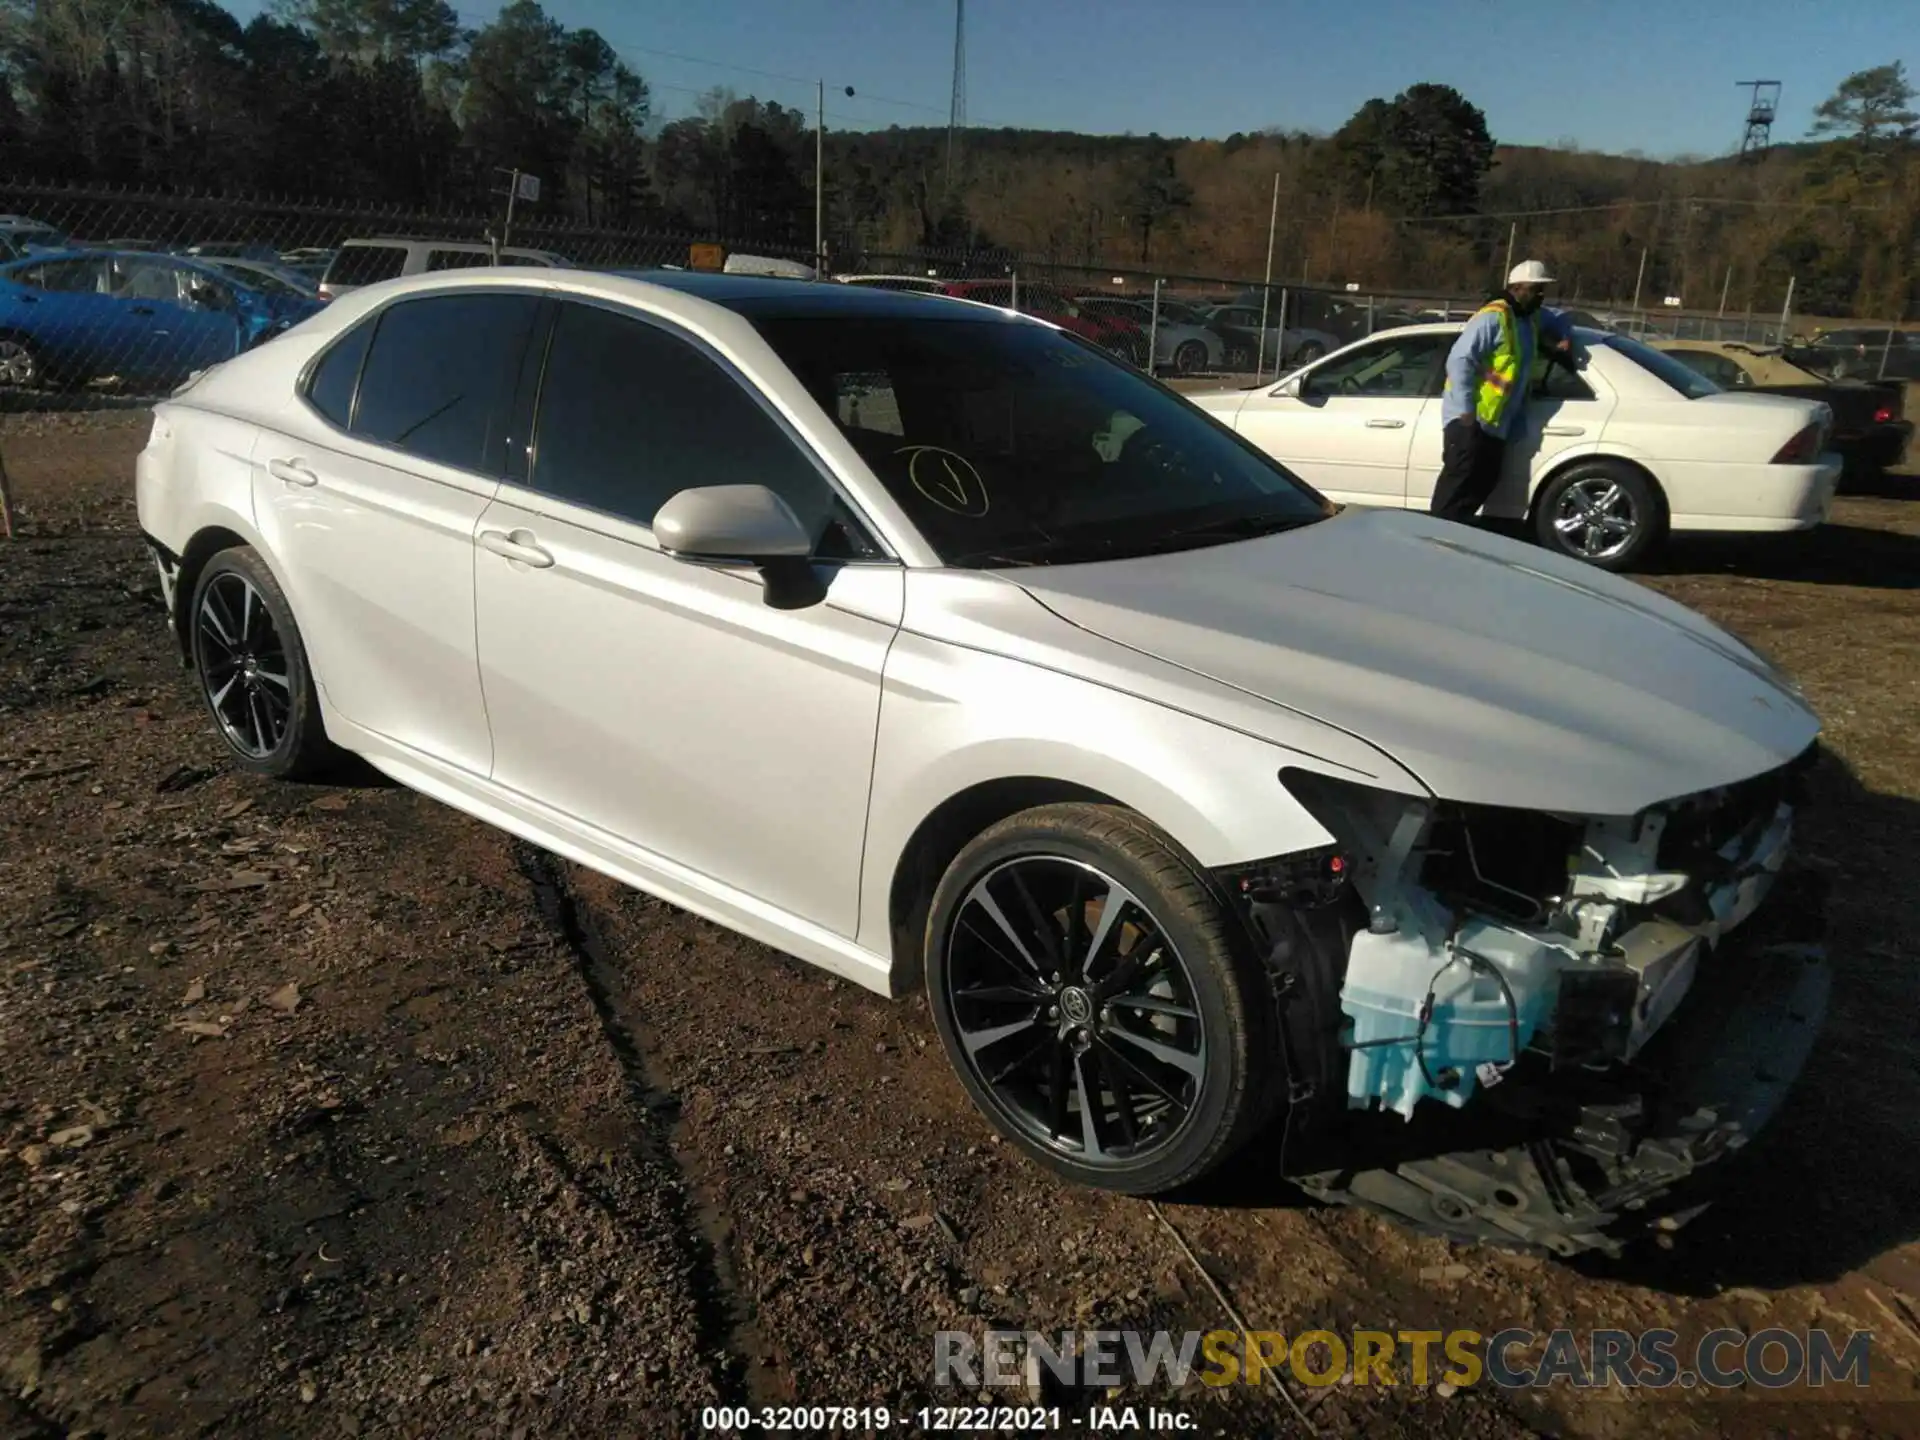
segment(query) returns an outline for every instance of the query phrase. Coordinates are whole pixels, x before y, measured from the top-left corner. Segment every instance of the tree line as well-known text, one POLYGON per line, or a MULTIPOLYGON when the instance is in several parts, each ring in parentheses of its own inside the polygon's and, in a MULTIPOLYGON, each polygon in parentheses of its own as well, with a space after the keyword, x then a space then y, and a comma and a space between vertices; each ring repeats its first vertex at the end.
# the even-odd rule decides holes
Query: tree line
MULTIPOLYGON (((1913 88, 1899 63, 1859 71, 1818 109, 1813 143, 1783 145, 1758 164, 1723 159, 1671 162, 1496 143, 1479 108, 1450 86, 1426 84, 1367 101, 1330 137, 1278 129, 1211 140, 970 129, 953 160, 943 126, 827 132, 825 214, 833 254, 844 261, 1007 252, 1054 265, 1244 279, 1263 273, 1273 213, 1276 282, 1474 294, 1496 283, 1508 250, 1550 260, 1570 289, 1597 299, 1681 297, 1689 307, 1777 310, 1791 276, 1801 311, 1902 316, 1914 307, 1920 202, 1913 88)), ((607 228, 677 230, 800 250, 812 244, 814 192, 812 116, 780 103, 715 89, 682 118, 663 120, 644 77, 595 30, 564 26, 533 0, 515 0, 473 29, 443 0, 286 0, 245 24, 212 0, 0 0, 0 178, 233 194, 270 193, 364 206, 469 212, 492 205, 505 168, 542 177, 538 219, 607 228)))

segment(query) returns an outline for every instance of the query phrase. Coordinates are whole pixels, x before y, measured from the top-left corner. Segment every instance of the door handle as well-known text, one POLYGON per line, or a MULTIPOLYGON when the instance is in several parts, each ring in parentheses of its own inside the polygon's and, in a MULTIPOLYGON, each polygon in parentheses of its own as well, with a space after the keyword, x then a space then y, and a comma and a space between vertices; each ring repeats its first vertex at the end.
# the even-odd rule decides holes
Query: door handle
POLYGON ((1399 419, 1377 418, 1365 421, 1366 428, 1394 429, 1405 428, 1406 421, 1399 419))
POLYGON ((1548 435, 1563 436, 1578 436, 1584 434, 1585 430, 1583 426, 1549 425, 1544 427, 1544 433, 1548 435))
POLYGON ((155 312, 153 307, 145 305, 136 305, 131 308, 131 313, 135 315, 148 316, 152 316, 155 312))
POLYGON ((312 487, 318 484, 318 475, 300 460, 275 459, 267 460, 266 467, 269 474, 286 483, 306 487, 312 487))
POLYGON ((496 555, 536 568, 549 568, 555 563, 553 554, 536 543, 530 531, 520 529, 511 533, 493 530, 481 531, 477 538, 482 548, 496 555))

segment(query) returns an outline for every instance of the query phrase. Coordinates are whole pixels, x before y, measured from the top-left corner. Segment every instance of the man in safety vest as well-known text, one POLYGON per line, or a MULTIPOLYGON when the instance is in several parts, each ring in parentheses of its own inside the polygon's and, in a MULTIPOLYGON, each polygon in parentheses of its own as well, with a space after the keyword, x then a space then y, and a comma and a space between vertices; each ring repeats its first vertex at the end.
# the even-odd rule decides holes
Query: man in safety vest
POLYGON ((1504 292, 1487 303, 1468 323, 1448 354, 1442 405, 1443 463, 1431 500, 1431 514, 1460 522, 1471 519, 1498 486, 1508 438, 1515 434, 1526 409, 1530 377, 1544 331, 1549 354, 1570 365, 1577 363, 1570 324, 1557 312, 1541 308, 1545 292, 1553 280, 1544 264, 1531 259, 1511 269, 1504 292))

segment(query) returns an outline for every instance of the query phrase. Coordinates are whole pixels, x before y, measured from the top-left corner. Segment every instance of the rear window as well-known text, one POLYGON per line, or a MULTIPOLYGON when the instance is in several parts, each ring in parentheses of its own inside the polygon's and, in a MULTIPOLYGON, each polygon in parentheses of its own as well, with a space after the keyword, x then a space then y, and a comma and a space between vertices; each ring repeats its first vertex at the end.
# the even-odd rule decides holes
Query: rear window
POLYGON ((368 245, 346 245, 338 251, 327 271, 325 279, 328 285, 367 285, 402 276, 408 251, 402 246, 368 245))
POLYGON ((1625 336, 1615 335, 1601 343, 1621 353, 1684 397, 1691 399, 1722 393, 1722 387, 1673 356, 1625 336))
POLYGON ((330 422, 342 430, 349 429, 352 416, 352 402, 374 323, 368 322, 360 325, 332 346, 313 371, 308 382, 307 397, 311 405, 330 422))

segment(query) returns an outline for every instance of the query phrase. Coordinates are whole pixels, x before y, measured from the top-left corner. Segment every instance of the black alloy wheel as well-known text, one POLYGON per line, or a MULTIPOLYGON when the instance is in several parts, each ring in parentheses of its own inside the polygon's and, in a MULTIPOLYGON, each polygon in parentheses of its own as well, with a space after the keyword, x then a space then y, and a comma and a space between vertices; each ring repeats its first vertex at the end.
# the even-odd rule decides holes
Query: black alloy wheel
POLYGON ((1042 807, 1000 822, 963 850, 939 886, 929 924, 928 989, 942 1041, 971 1096, 1002 1131, 1036 1159, 1083 1183, 1135 1193, 1155 1193, 1196 1178, 1231 1153, 1259 1117, 1268 1094, 1270 1000, 1206 883, 1160 834, 1137 817, 1113 807, 1074 804, 1042 807))

